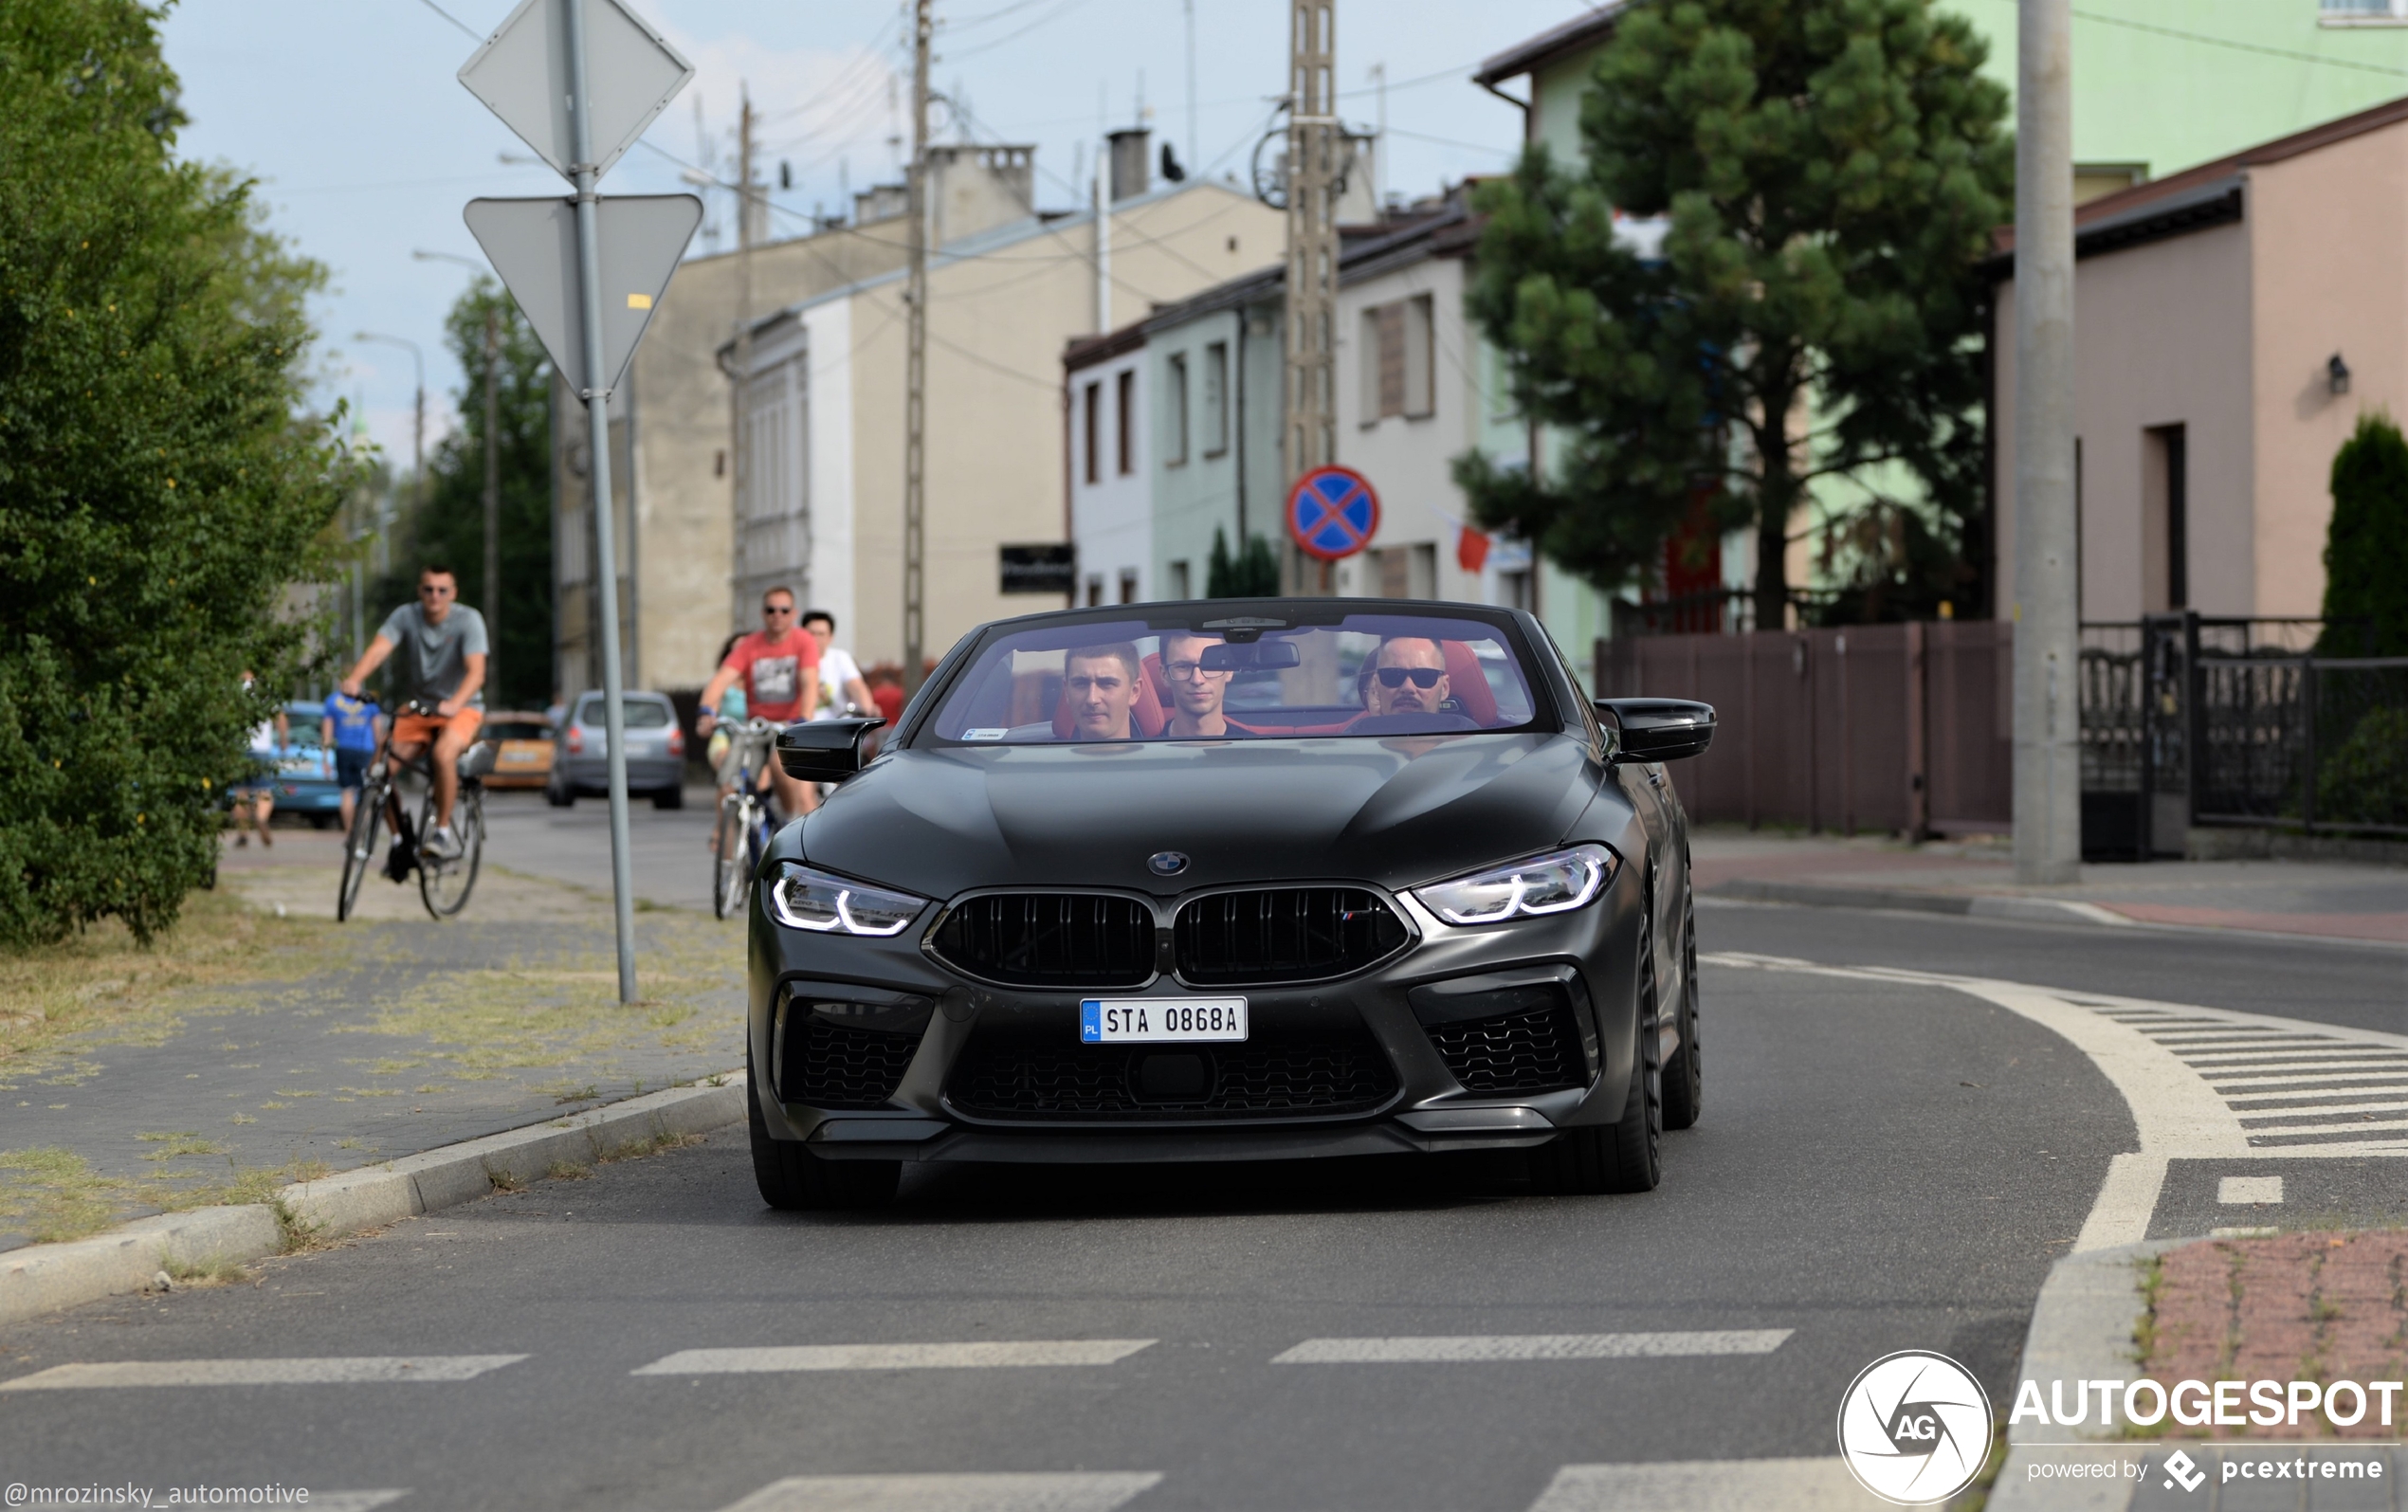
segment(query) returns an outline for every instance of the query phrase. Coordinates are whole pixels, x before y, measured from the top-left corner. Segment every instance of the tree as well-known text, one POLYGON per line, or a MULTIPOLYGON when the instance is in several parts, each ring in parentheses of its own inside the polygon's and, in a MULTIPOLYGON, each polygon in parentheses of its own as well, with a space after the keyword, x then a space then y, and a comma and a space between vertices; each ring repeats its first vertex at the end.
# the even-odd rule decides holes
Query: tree
POLYGON ((2388 414, 2362 414, 2352 437, 2336 452, 2329 478, 2333 506, 2324 557, 2326 583, 2322 611, 2326 623, 2317 652, 2327 657, 2408 656, 2408 440, 2388 414))
POLYGON ((502 592, 499 647, 502 684, 485 692, 488 708, 543 707, 554 691, 550 359, 513 299, 494 282, 481 277, 453 305, 446 319, 446 340, 465 374, 453 398, 462 424, 437 446, 429 461, 426 506, 397 524, 392 573, 374 586, 369 628, 381 622, 381 608, 411 600, 420 565, 439 560, 454 567, 463 602, 482 610, 488 604, 483 569, 484 511, 484 333, 488 309, 499 317, 500 536, 502 592))
POLYGON ((1224 532, 1216 525, 1213 543, 1207 566, 1206 597, 1276 597, 1280 592, 1278 559, 1268 540, 1260 535, 1249 536, 1242 552, 1232 557, 1224 532))
POLYGON ((178 83, 161 57, 157 13, 135 0, 46 0, 0 9, 0 942, 22 946, 116 915, 141 939, 173 922, 186 891, 213 878, 226 787, 248 774, 247 732, 271 713, 307 654, 311 629, 290 590, 323 574, 326 529, 347 483, 348 464, 326 419, 307 413, 305 366, 313 336, 303 303, 323 274, 265 230, 246 181, 174 157, 178 83))
POLYGON ((1981 297, 1972 267, 2012 203, 2006 92, 1978 73, 1987 48, 1967 24, 1922 0, 1668 0, 1627 11, 1599 58, 1580 113, 1584 163, 1566 170, 1535 143, 1511 176, 1482 187, 1474 204, 1487 217, 1467 307, 1505 357, 1512 397, 1558 444, 1542 468, 1501 468, 1475 451, 1453 465, 1481 524, 1521 536, 1606 591, 1650 573, 1667 537, 1704 501, 1714 523, 1755 525, 1758 624, 1783 624, 1789 521, 1818 480, 1849 479, 1880 508, 1914 507, 1883 482, 1904 472, 1949 536, 1980 507, 1981 297), (1616 213, 1669 217, 1660 256, 1647 256, 1615 232, 1616 213))

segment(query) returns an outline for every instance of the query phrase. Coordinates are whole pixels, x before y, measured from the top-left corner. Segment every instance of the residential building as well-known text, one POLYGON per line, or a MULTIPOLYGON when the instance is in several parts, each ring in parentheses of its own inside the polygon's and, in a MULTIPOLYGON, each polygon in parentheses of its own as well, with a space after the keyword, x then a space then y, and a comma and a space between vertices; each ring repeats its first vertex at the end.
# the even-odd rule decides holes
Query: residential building
MULTIPOLYGON (((2408 103, 2406 98, 2086 203, 2076 213, 2075 318, 2078 560, 2081 617, 2113 621, 2184 607, 2216 616, 2291 617, 2320 612, 2330 462, 2362 412, 2408 410, 2408 103)), ((2015 343, 1998 338, 1993 425, 2001 602, 2012 603, 2015 439, 2015 343)), ((2016 292, 2010 234, 1998 264, 1997 332, 2013 331, 2016 292)))
MULTIPOLYGON (((1157 303, 1169 303, 1280 252, 1285 217, 1226 183, 1194 180, 1156 190, 1142 180, 1143 152, 1126 154, 1140 173, 1123 173, 1108 209, 1108 264, 1101 254, 1097 212, 1033 215, 950 242, 930 259, 925 463, 924 652, 932 658, 979 622, 1048 605, 1004 592, 1002 548, 1063 541, 1071 495, 1059 356, 1071 337, 1125 325, 1157 303)), ((752 370, 743 376, 755 433, 784 448, 782 464, 752 469, 760 494, 739 506, 745 518, 791 517, 800 549, 780 568, 809 600, 831 609, 862 662, 897 661, 903 652, 903 495, 905 342, 904 275, 899 271, 858 280, 790 304, 755 326, 752 370)))
POLYGON ((1109 334, 1074 339, 1066 355, 1065 424, 1067 431, 1067 535, 1075 549, 1078 575, 1077 604, 1089 606, 1186 596, 1154 571, 1153 477, 1148 465, 1155 425, 1149 413, 1144 326, 1140 321, 1109 334))

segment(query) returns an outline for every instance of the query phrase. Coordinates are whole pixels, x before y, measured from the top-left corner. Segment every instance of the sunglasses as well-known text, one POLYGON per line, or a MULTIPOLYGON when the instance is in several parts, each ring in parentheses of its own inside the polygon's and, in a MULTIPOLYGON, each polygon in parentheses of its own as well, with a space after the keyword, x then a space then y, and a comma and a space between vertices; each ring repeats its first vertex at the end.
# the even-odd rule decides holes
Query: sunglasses
POLYGON ((1438 681, 1446 675, 1442 669, 1382 667, 1376 670, 1376 676, 1384 686, 1393 689, 1401 688, 1409 677, 1417 688, 1426 690, 1433 688, 1438 681))
POLYGON ((794 605, 786 606, 763 606, 762 612, 764 616, 778 615, 793 615, 795 611, 794 605))
POLYGON ((457 592, 454 587, 444 585, 421 585, 418 591, 422 596, 438 597, 452 595, 457 592))

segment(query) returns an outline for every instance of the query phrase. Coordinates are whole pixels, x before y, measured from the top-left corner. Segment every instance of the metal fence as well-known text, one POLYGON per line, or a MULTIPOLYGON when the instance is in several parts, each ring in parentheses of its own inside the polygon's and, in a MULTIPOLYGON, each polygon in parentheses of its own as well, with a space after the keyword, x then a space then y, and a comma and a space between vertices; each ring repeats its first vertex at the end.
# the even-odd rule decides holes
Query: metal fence
POLYGON ((1698 699, 1716 705, 1720 728, 1706 755, 1668 768, 1691 816, 1703 821, 1924 834, 2003 831, 2011 828, 2011 626, 2001 621, 1957 621, 1726 634, 1637 635, 1596 642, 1593 677, 1599 697, 1651 696, 1698 699))

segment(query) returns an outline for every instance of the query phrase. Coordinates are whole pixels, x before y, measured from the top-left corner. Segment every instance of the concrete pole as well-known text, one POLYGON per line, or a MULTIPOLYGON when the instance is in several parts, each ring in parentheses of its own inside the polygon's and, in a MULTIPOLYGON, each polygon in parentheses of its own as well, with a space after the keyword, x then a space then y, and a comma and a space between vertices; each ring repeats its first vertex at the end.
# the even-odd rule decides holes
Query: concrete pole
POLYGON ((604 683, 607 773, 619 997, 623 1003, 638 1002, 632 920, 632 892, 624 709, 608 407, 610 393, 604 351, 595 166, 593 160, 583 3, 565 5, 571 83, 572 147, 580 297, 584 313, 584 383, 579 387, 589 416, 590 482, 593 487, 604 683))
POLYGON ((2016 418, 2014 659, 2014 847, 2018 882, 2030 886, 2076 881, 2080 853, 2078 653, 2074 488, 2074 262, 2071 172, 2070 0, 2019 0, 2016 259, 2016 418))
POLYGON ((501 703, 499 653, 502 621, 502 585, 500 558, 500 495, 498 372, 500 357, 499 311, 500 291, 495 292, 486 308, 483 351, 483 537, 484 617, 487 623, 488 653, 486 683, 489 703, 501 703))
POLYGON ((913 0, 912 157, 908 176, 909 243, 904 493, 903 498, 903 686, 906 694, 917 694, 924 676, 924 458, 928 222, 930 213, 927 155, 930 50, 933 27, 932 0, 913 0))

